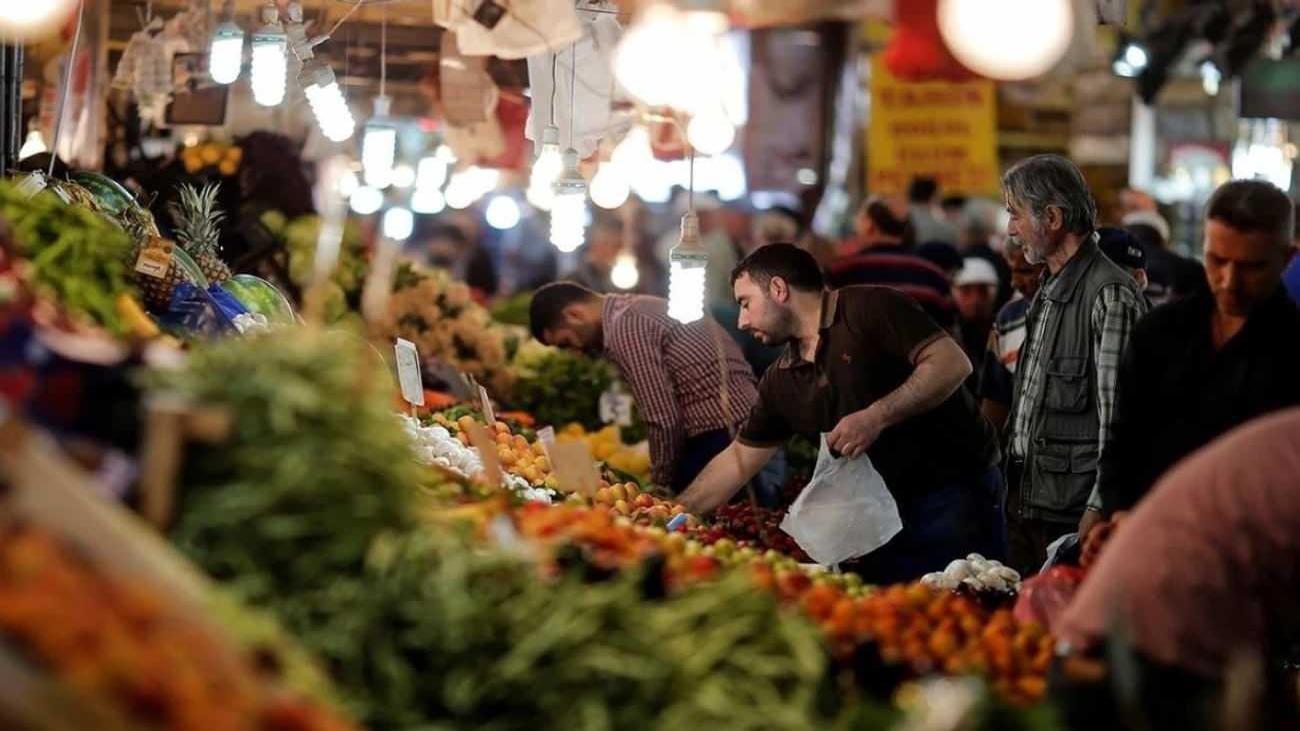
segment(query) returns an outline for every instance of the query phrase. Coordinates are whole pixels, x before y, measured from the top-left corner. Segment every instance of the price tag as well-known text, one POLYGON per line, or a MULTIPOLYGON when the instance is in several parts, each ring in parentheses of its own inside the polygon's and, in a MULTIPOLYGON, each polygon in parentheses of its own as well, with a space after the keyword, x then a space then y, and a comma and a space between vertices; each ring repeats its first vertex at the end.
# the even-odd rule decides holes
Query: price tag
POLYGON ((424 406, 424 392, 418 351, 414 343, 398 337, 394 346, 396 358, 399 382, 403 399, 413 406, 424 406))
POLYGON ((501 486, 503 477, 497 451, 496 443, 485 428, 476 421, 472 421, 467 424, 467 429, 471 443, 477 450, 483 465, 484 475, 489 484, 501 486))
POLYGON ((548 447, 553 473, 556 477, 559 488, 566 492, 575 492, 589 496, 594 495, 599 486, 600 477, 598 468, 585 441, 577 441, 566 443, 556 443, 548 447))
POLYGON ((488 424, 495 424, 496 417, 493 405, 490 397, 486 389, 481 384, 476 384, 480 403, 481 410, 488 424))
POLYGON ((632 416, 633 400, 631 396, 619 390, 612 388, 603 393, 598 401, 600 419, 603 423, 621 426, 632 426, 632 416))
POLYGON ((18 183, 18 190, 24 197, 31 198, 47 187, 47 183, 44 173, 37 172, 26 176, 18 183))
POLYGON ((171 265, 173 243, 163 238, 153 238, 141 250, 134 267, 136 272, 154 278, 161 279, 165 277, 171 265))
POLYGON ((544 446, 548 448, 556 443, 556 438, 555 431, 553 426, 546 426, 536 431, 538 439, 544 446))

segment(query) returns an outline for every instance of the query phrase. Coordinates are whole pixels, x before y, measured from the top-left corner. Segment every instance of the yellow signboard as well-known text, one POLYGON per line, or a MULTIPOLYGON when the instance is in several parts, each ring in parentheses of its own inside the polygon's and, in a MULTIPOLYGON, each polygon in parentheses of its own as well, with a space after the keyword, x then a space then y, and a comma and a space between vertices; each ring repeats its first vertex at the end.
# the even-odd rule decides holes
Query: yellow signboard
POLYGON ((937 180, 943 194, 999 195, 999 170, 996 142, 996 91, 993 81, 979 80, 958 83, 937 81, 915 83, 900 80, 891 75, 877 54, 873 59, 871 75, 871 115, 867 139, 867 191, 874 194, 903 194, 914 176, 928 176, 937 180))

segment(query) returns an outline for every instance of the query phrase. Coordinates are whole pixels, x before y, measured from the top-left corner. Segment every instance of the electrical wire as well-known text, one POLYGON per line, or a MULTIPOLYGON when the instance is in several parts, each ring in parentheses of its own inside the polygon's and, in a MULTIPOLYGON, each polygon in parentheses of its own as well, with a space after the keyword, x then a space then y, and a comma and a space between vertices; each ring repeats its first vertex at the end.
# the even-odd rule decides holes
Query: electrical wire
POLYGON ((385 5, 381 12, 381 33, 380 80, 379 95, 384 98, 386 89, 386 58, 387 36, 387 8, 385 5))
POLYGON ((73 69, 77 61, 77 54, 82 31, 85 0, 79 0, 75 29, 68 54, 67 66, 64 74, 63 87, 59 100, 50 149, 50 160, 47 176, 52 178, 58 154, 58 149, 68 97, 70 92, 73 69))
POLYGON ((355 4, 339 19, 326 35, 328 37, 332 37, 337 30, 365 3, 364 0, 355 0, 355 4))
POLYGON ((576 95, 577 83, 576 68, 577 64, 576 59, 576 41, 571 47, 571 76, 570 99, 569 138, 569 149, 577 150, 576 146, 574 132, 574 122, 576 115, 576 95))

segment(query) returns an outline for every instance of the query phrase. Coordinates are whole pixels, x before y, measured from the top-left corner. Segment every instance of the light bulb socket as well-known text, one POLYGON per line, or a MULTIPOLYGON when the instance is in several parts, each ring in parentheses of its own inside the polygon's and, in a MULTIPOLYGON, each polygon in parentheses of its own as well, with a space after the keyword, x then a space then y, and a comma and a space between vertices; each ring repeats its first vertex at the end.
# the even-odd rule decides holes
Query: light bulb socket
POLYGON ((231 40, 238 39, 242 40, 244 33, 242 29, 232 20, 226 20, 219 24, 215 29, 213 33, 214 40, 231 40))
POLYGON ((543 146, 551 145, 558 148, 559 140, 559 128, 553 125, 548 125, 543 128, 541 142, 543 146))
POLYGON ((299 82, 303 87, 318 86, 322 88, 327 87, 331 84, 336 83, 336 76, 331 66, 323 58, 314 58, 304 64, 299 74, 299 82))
POLYGON ((688 211, 682 218, 680 224, 680 237, 678 246, 700 249, 700 225, 698 215, 693 211, 688 211))
POLYGON ((280 24, 279 19, 279 12, 277 6, 273 3, 269 3, 260 8, 259 15, 261 22, 263 26, 270 26, 279 29, 280 24))
POLYGON ((578 166, 578 156, 575 150, 569 149, 563 155, 563 169, 554 184, 553 188, 555 195, 572 194, 581 194, 586 192, 587 184, 578 166))
POLYGON ((391 98, 383 93, 374 97, 373 114, 374 121, 385 120, 389 117, 391 106, 391 98))

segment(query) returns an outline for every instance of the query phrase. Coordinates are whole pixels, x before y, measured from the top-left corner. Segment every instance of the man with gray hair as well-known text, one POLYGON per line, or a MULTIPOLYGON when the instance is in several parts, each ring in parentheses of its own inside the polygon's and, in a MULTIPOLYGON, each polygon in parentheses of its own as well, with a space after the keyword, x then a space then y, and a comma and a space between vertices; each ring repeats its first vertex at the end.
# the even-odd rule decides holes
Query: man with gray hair
POLYGON ((1098 462, 1109 444, 1119 362, 1135 324, 1148 308, 1133 279, 1099 251, 1096 233, 1097 206, 1078 167, 1057 155, 1037 155, 1015 164, 1003 177, 1003 191, 1010 219, 1007 232, 1023 246, 1028 263, 1044 263, 1047 269, 1027 315, 1027 337, 1020 353, 1008 433, 1008 520, 1011 564, 1023 573, 1032 573, 1043 563, 1050 542, 1077 529, 1082 538, 1100 519, 1101 500, 1097 487, 1098 462))

